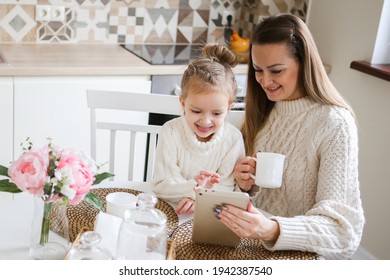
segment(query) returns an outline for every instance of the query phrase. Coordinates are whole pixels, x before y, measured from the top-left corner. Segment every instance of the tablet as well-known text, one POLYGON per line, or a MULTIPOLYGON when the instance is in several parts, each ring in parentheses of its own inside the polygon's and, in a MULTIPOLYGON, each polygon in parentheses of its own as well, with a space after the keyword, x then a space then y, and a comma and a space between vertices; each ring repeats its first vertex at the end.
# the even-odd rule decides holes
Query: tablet
POLYGON ((195 210, 193 224, 192 240, 197 243, 202 243, 219 245, 230 246, 236 246, 240 243, 240 238, 223 224, 215 217, 214 208, 224 203, 233 205, 245 210, 249 201, 249 196, 247 193, 227 191, 220 191, 209 189, 200 189, 196 191, 195 204, 195 210))

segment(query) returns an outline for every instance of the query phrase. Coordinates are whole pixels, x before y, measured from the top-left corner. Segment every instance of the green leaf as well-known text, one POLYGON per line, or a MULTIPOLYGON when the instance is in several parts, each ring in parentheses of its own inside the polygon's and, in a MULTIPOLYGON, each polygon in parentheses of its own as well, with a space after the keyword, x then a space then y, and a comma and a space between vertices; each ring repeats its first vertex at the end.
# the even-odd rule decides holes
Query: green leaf
POLYGON ((102 202, 99 198, 98 196, 91 192, 90 192, 85 196, 84 201, 95 207, 101 211, 105 212, 104 211, 104 207, 102 202))
POLYGON ((107 172, 103 172, 105 173, 98 174, 95 176, 95 180, 93 184, 94 185, 101 183, 102 181, 108 178, 113 177, 116 175, 107 172))
POLYGON ((9 177, 8 172, 8 168, 4 166, 0 165, 0 175, 4 176, 9 177))
POLYGON ((8 179, 3 179, 5 180, 0 180, 0 190, 1 192, 18 193, 22 192, 14 183, 10 183, 8 179))

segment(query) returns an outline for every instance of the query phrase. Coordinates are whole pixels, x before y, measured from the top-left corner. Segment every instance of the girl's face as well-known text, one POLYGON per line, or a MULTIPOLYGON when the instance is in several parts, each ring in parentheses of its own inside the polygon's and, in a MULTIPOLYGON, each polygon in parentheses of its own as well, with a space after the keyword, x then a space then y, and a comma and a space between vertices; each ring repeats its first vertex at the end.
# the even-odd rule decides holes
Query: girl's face
POLYGON ((186 120, 191 129, 196 135, 198 140, 202 142, 206 142, 210 140, 215 132, 223 125, 226 115, 230 108, 228 95, 223 91, 223 87, 211 87, 199 89, 195 87, 189 87, 187 96, 184 100, 181 96, 180 99, 186 120))
POLYGON ((293 100, 302 97, 302 93, 298 87, 298 79, 299 65, 296 60, 292 58, 286 45, 281 43, 282 44, 270 44, 252 45, 252 60, 257 82, 259 83, 265 92, 270 101, 293 100))

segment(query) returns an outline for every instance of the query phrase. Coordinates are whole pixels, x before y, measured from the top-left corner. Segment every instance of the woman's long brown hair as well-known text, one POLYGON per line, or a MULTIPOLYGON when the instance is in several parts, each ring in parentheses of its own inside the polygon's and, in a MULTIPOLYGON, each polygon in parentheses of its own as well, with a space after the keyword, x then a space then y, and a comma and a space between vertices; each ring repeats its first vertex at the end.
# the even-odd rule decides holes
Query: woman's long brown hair
POLYGON ((303 21, 298 17, 291 14, 280 14, 265 19, 255 28, 251 38, 251 44, 249 52, 247 89, 245 100, 245 121, 241 130, 243 134, 247 154, 251 155, 255 152, 254 148, 256 136, 265 123, 275 103, 267 98, 266 94, 260 85, 256 80, 251 54, 253 45, 274 44, 285 44, 290 51, 290 55, 299 63, 298 85, 304 97, 308 96, 313 100, 321 104, 326 104, 339 106, 347 109, 354 115, 353 110, 339 93, 329 79, 312 36, 309 30, 303 21))

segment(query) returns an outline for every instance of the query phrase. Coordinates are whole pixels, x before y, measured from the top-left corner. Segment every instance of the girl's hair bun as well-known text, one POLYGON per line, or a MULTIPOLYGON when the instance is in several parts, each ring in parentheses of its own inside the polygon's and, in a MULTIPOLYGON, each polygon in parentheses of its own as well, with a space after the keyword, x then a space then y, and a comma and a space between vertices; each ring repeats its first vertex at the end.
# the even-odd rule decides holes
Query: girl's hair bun
POLYGON ((217 44, 209 43, 203 47, 202 52, 203 57, 216 62, 227 65, 231 67, 235 67, 237 65, 238 61, 236 55, 226 46, 217 44))

